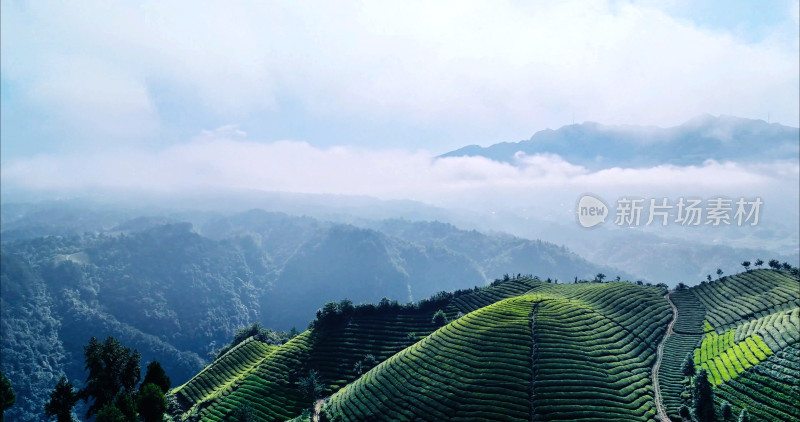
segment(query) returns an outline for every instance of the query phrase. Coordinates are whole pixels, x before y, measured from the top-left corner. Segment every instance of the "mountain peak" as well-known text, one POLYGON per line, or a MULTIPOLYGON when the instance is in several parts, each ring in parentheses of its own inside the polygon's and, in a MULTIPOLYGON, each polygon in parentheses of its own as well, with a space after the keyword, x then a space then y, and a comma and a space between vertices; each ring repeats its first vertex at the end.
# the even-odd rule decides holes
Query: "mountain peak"
POLYGON ((574 164, 578 164, 594 170, 612 167, 635 168, 665 164, 682 165, 700 165, 708 159, 720 161, 766 161, 777 160, 797 154, 800 129, 777 124, 769 124, 764 121, 724 115, 701 114, 677 126, 667 127, 632 125, 608 125, 589 121, 578 124, 567 125, 555 130, 547 129, 535 133, 530 139, 518 142, 503 142, 486 147, 470 146, 444 154, 439 157, 472 156, 482 156, 497 161, 515 164, 514 156, 521 152, 528 155, 543 154, 555 154, 574 164), (602 163, 596 160, 597 155, 605 157, 602 163), (760 145, 753 150, 752 145, 760 145))

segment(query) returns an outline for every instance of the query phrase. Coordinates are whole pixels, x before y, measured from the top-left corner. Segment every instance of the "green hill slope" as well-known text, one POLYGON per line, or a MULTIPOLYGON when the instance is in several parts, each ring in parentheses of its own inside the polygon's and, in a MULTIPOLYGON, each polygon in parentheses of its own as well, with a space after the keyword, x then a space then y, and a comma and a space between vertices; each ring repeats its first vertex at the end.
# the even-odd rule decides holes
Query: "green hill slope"
POLYGON ((371 368, 369 355, 377 362, 387 359, 430 333, 436 328, 431 321, 438 302, 431 302, 424 308, 403 307, 388 301, 381 305, 360 307, 352 311, 352 315, 343 317, 345 321, 337 321, 311 329, 265 355, 253 364, 241 363, 232 350, 212 363, 203 373, 229 373, 229 378, 220 378, 210 388, 202 384, 199 375, 171 393, 177 398, 182 408, 175 420, 223 420, 232 411, 247 404, 261 420, 285 420, 293 417, 312 405, 312 399, 301 395, 298 382, 313 370, 318 372, 324 394, 329 395, 346 385, 371 368), (190 395, 188 391, 201 390, 190 395))
POLYGON ((283 420, 299 415, 303 409, 311 407, 313 401, 299 393, 299 381, 313 370, 317 371, 324 388, 323 395, 330 395, 352 382, 372 367, 368 363, 373 357, 375 363, 380 363, 425 338, 438 327, 431 321, 436 310, 449 310, 453 319, 458 311, 455 303, 477 303, 490 304, 548 283, 528 278, 516 278, 488 287, 438 295, 413 305, 402 306, 390 301, 383 301, 377 305, 359 306, 337 320, 324 324, 319 324, 287 343, 277 348, 254 365, 243 364, 234 359, 235 348, 211 364, 207 369, 184 385, 170 392, 180 405, 180 411, 173 414, 173 420, 223 420, 233 410, 247 403, 261 420, 283 420), (219 379, 209 387, 202 377, 204 373, 230 373, 236 376, 219 379))
POLYGON ((477 418, 492 418, 498 420, 516 420, 528 418, 530 411, 532 342, 531 335, 531 315, 539 298, 529 296, 504 300, 471 313, 442 328, 432 335, 394 356, 333 396, 326 409, 334 420, 411 420, 425 416, 433 420, 467 420, 477 418))
POLYGON ((269 346, 264 343, 257 341, 251 337, 230 350, 186 383, 174 389, 173 392, 178 402, 187 407, 196 402, 202 402, 219 393, 237 381, 276 349, 276 346, 269 346))
MULTIPOLYGON (((472 420, 479 418, 494 420, 526 420, 532 417, 540 420, 649 420, 655 414, 649 370, 655 356, 653 345, 658 342, 671 315, 659 288, 643 287, 625 283, 560 285, 536 282, 526 294, 483 307, 449 324, 421 342, 393 357, 333 396, 325 408, 333 420, 472 420)), ((469 296, 456 300, 463 304, 469 296)))
POLYGON ((673 331, 665 341, 664 350, 664 358, 658 374, 663 403, 667 413, 672 418, 680 420, 678 411, 682 403, 681 397, 686 381, 682 372, 682 364, 686 357, 694 354, 694 351, 699 345, 704 333, 703 323, 706 311, 702 304, 689 289, 675 291, 670 294, 670 299, 677 309, 678 317, 673 327, 673 331))
POLYGON ((785 421, 800 421, 800 410, 797 405, 800 394, 800 361, 798 354, 800 335, 800 292, 797 276, 790 273, 765 270, 757 270, 734 275, 723 280, 702 285, 691 289, 709 310, 706 317, 707 326, 713 330, 706 333, 699 349, 695 351, 695 363, 710 370, 717 388, 717 403, 728 400, 736 411, 746 407, 755 420, 764 421, 778 420, 785 421))
POLYGON ((671 294, 671 299, 678 309, 678 320, 665 345, 665 360, 659 375, 666 412, 675 420, 679 420, 678 411, 682 404, 690 405, 688 394, 689 379, 681 373, 682 363, 687 354, 691 355, 697 368, 708 371, 709 379, 715 387, 717 405, 727 400, 737 412, 746 407, 754 420, 798 421, 800 417, 796 402, 800 394, 797 375, 800 370, 798 355, 798 342, 800 338, 800 285, 796 276, 788 271, 756 270, 742 273, 671 294))
POLYGON ((320 316, 311 329, 283 345, 270 350, 248 342, 219 358, 202 373, 171 393, 183 407, 171 420, 226 420, 235 409, 249 405, 259 420, 280 421, 289 419, 308 420, 316 397, 302 395, 300 384, 316 372, 321 386, 316 398, 326 399, 317 409, 331 421, 415 420, 657 421, 653 373, 659 343, 664 339, 664 353, 657 373, 664 410, 676 422, 680 405, 689 403, 687 378, 681 372, 683 360, 691 355, 697 367, 709 371, 717 406, 728 400, 736 413, 746 407, 754 420, 799 421, 796 398, 799 392, 800 283, 791 271, 756 270, 671 292, 666 299, 664 288, 623 282, 559 284, 523 277, 494 282, 490 287, 439 295, 418 304, 401 306, 391 302, 352 308, 340 304, 331 317, 320 316), (437 310, 443 310, 450 322, 439 328, 431 318, 437 310), (668 333, 673 314, 670 302, 677 308, 677 319, 668 333))

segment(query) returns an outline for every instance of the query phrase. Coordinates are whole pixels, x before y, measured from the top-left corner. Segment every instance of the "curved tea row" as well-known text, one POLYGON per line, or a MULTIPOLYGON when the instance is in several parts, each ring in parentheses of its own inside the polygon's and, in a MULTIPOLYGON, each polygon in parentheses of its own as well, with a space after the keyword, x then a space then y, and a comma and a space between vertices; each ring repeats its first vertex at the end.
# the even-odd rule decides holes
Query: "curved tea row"
POLYGON ((416 344, 400 352, 332 396, 324 411, 335 420, 474 420, 482 416, 494 420, 514 420, 527 419, 530 413, 531 350, 530 319, 535 299, 524 297, 508 299, 477 310, 445 326, 416 344))

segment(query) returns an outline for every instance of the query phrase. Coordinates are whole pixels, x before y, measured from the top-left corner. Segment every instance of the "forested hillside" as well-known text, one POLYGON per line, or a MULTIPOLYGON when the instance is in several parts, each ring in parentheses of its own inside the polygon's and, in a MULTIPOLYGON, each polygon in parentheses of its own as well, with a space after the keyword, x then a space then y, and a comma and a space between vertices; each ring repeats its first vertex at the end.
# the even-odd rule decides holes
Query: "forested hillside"
POLYGON ((627 276, 610 268, 592 264, 556 245, 501 235, 487 235, 439 223, 398 220, 374 223, 374 228, 363 228, 256 210, 229 216, 206 214, 181 222, 179 216, 131 217, 125 213, 33 212, 13 216, 14 206, 4 218, 0 272, 2 279, 2 368, 18 392, 17 404, 7 413, 15 420, 40 420, 46 395, 63 373, 78 387, 83 381, 82 348, 91 336, 103 338, 111 334, 142 353, 144 361, 159 360, 176 383, 183 383, 206 366, 217 350, 228 343, 237 329, 259 321, 266 327, 287 331, 293 327, 304 330, 323 302, 346 297, 356 303, 379 302, 383 296, 402 303, 428 296, 438 291, 485 285, 488 279, 504 273, 526 273, 537 267, 540 274, 559 279, 588 278, 597 273, 627 276))

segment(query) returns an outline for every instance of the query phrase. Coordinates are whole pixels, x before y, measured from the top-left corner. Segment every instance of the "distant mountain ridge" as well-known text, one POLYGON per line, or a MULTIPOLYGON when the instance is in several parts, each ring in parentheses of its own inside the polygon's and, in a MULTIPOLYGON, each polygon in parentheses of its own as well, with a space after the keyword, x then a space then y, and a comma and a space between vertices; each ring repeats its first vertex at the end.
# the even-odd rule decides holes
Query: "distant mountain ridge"
POLYGON ((668 164, 685 166, 698 165, 709 159, 721 161, 761 161, 781 159, 796 159, 799 150, 800 129, 763 121, 727 116, 702 115, 677 126, 665 128, 633 125, 609 126, 593 122, 564 126, 556 130, 548 129, 537 132, 530 139, 517 142, 504 142, 485 147, 471 145, 443 154, 438 157, 480 156, 502 162, 515 163, 517 152, 528 155, 543 154, 556 154, 571 163, 582 165, 593 170, 615 167, 641 167, 668 164))

